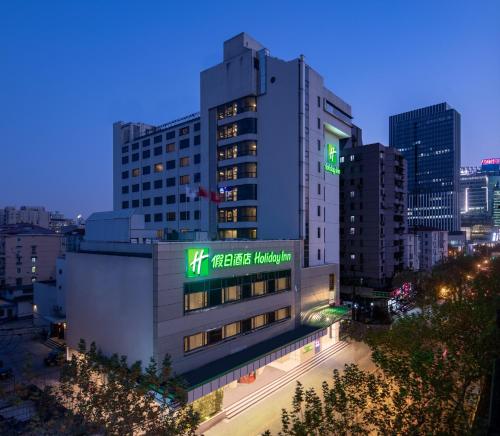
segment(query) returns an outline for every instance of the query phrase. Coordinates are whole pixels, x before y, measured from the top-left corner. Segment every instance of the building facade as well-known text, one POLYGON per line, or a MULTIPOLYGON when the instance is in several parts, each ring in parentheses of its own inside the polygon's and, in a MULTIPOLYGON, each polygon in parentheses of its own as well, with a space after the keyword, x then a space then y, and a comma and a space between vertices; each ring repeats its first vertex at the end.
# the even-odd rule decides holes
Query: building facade
POLYGON ((403 154, 408 163, 408 226, 413 227, 430 227, 450 231, 460 231, 459 181, 461 145, 460 128, 460 114, 446 103, 430 106, 391 116, 389 120, 389 138, 390 146, 394 147, 403 154))
POLYGON ((22 206, 18 209, 12 206, 7 206, 9 207, 0 208, 0 226, 6 225, 23 224, 31 224, 45 228, 49 228, 49 223, 50 213, 40 206, 22 206))
POLYGON ((298 239, 303 241, 303 266, 311 266, 338 263, 338 164, 339 140, 350 137, 351 107, 325 87, 323 77, 307 64, 302 56, 288 62, 271 56, 266 48, 246 34, 242 33, 225 42, 222 62, 200 73, 201 112, 161 126, 155 127, 140 123, 114 123, 114 210, 132 208, 145 215, 147 226, 168 235, 176 235, 194 230, 205 232, 211 237, 223 240, 240 239, 298 239))
POLYGON ((83 241, 79 252, 66 254, 65 285, 67 289, 66 310, 68 323, 67 340, 69 347, 75 350, 80 339, 96 343, 103 352, 127 355, 130 363, 139 360, 146 363, 153 356, 159 363, 167 353, 171 356, 173 370, 187 379, 189 401, 194 400, 252 373, 277 359, 302 359, 304 352, 313 355, 321 349, 338 341, 338 325, 309 325, 303 322, 305 312, 313 308, 326 305, 335 287, 335 269, 301 268, 301 241, 266 241, 158 242, 146 244, 95 241, 83 241))
POLYGON ((404 268, 404 235, 407 231, 406 216, 406 163, 401 153, 390 147, 378 143, 343 148, 341 159, 340 212, 340 229, 341 243, 340 252, 342 280, 344 284, 356 284, 362 280, 365 287, 384 288, 390 285, 392 277, 404 268))

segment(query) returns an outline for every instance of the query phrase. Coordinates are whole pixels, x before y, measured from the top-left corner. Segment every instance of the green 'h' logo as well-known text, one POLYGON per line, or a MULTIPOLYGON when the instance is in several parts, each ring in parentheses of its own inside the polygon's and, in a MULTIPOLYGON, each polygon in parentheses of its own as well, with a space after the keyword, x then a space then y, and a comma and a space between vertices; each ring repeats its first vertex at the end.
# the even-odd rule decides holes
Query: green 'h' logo
POLYGON ((187 251, 187 277, 198 277, 207 276, 209 273, 209 248, 188 248, 187 251))
POLYGON ((327 155, 328 163, 332 165, 337 165, 337 151, 335 146, 336 145, 328 143, 330 144, 327 144, 327 155))

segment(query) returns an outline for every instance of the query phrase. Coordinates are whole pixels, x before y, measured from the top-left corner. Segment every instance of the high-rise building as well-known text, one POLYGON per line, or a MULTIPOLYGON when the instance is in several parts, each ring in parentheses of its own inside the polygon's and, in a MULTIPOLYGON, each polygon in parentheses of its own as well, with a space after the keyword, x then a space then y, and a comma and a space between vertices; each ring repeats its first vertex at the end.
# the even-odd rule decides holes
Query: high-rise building
POLYGON ((338 264, 338 159, 339 139, 350 137, 351 121, 351 107, 325 87, 323 77, 306 63, 302 56, 288 62, 271 56, 266 48, 243 32, 225 42, 222 63, 201 72, 201 112, 158 127, 137 123, 114 123, 114 210, 132 208, 145 215, 147 226, 172 235, 194 230, 206 231, 212 239, 299 239, 303 241, 303 266, 338 264))
POLYGON ((391 116, 389 120, 389 143, 404 155, 408 163, 408 226, 413 227, 420 227, 433 228, 450 231, 460 231, 459 184, 461 143, 460 134, 460 114, 446 103, 442 103, 430 106, 391 116))
POLYGON ((341 277, 344 284, 357 284, 361 281, 366 286, 382 289, 390 285, 391 280, 395 273, 402 270, 404 265, 404 235, 406 228, 406 163, 401 153, 390 147, 377 143, 354 147, 344 146, 340 160, 341 173, 340 194, 340 229, 341 245, 340 249, 341 269, 341 277))

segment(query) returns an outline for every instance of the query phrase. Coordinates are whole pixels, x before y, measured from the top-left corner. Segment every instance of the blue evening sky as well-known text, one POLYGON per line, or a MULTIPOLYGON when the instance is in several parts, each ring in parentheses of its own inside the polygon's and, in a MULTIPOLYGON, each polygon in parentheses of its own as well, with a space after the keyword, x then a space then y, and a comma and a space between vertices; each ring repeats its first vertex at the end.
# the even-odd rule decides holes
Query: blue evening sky
POLYGON ((83 1, 6 1, 0 3, 0 206, 28 204, 45 206, 51 210, 60 210, 71 216, 112 209, 112 123, 117 120, 161 123, 199 110, 199 71, 221 61, 223 41, 245 30, 270 49, 272 55, 289 60, 303 53, 308 63, 324 76, 327 86, 352 105, 355 123, 362 127, 365 142, 379 141, 388 144, 388 115, 447 100, 462 116, 462 164, 477 165, 482 157, 500 157, 500 2, 496 0, 464 1, 460 0, 284 1, 83 1))

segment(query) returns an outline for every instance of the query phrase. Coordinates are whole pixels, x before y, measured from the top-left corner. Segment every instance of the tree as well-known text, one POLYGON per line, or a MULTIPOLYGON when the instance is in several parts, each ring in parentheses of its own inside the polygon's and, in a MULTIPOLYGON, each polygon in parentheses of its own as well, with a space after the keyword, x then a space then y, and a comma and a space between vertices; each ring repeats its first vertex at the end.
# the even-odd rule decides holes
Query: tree
POLYGON ((82 422, 87 429, 114 435, 129 435, 138 433, 156 435, 194 435, 199 419, 198 414, 185 404, 185 392, 177 379, 171 375, 170 361, 167 356, 159 370, 156 363, 153 359, 143 373, 139 361, 128 367, 126 357, 114 355, 110 358, 103 356, 93 343, 87 351, 84 343, 80 343, 80 354, 75 354, 62 368, 60 384, 49 391, 50 398, 69 411, 73 418, 67 424, 70 428, 79 427, 82 422))

